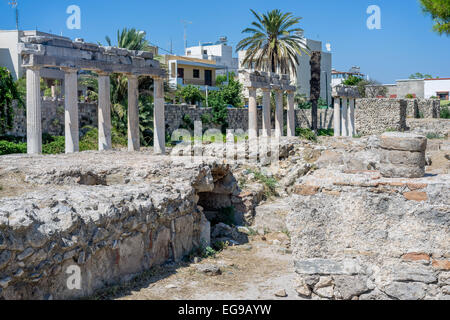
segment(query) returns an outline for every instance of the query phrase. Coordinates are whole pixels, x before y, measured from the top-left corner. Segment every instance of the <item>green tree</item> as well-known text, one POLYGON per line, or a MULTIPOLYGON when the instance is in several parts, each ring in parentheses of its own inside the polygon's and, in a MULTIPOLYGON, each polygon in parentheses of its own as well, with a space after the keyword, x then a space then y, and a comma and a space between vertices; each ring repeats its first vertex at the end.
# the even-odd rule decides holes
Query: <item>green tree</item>
POLYGON ((208 100, 208 104, 212 109, 212 122, 218 125, 222 125, 222 131, 226 131, 225 130, 228 124, 227 121, 228 115, 227 104, 224 99, 223 94, 220 90, 218 91, 213 91, 209 96, 208 100))
POLYGON ((17 100, 20 106, 24 105, 21 95, 13 78, 9 70, 3 67, 0 67, 0 134, 4 134, 7 130, 12 128, 14 116, 13 103, 14 100, 17 100))
POLYGON ((432 75, 428 74, 423 74, 419 72, 416 73, 409 76, 409 79, 426 79, 433 78, 432 75))
POLYGON ((243 103, 242 102, 242 88, 243 88, 241 83, 233 78, 230 78, 228 83, 227 85, 223 85, 219 87, 219 91, 221 92, 222 97, 224 101, 227 105, 231 105, 235 107, 241 107, 243 103))
POLYGON ((447 36, 450 35, 450 0, 420 0, 420 2, 423 12, 430 14, 434 22, 433 30, 441 35, 446 34, 447 36))
POLYGON ((298 56, 309 51, 300 33, 304 31, 296 26, 302 18, 293 16, 291 12, 283 13, 279 10, 273 10, 264 14, 257 13, 253 10, 251 10, 257 21, 252 22, 252 26, 243 30, 242 33, 251 34, 251 36, 245 38, 240 41, 237 46, 236 51, 246 50, 243 64, 253 65, 255 69, 263 71, 280 72, 288 75, 290 71, 295 75, 298 64, 298 56))
POLYGON ((349 76, 347 79, 342 82, 342 84, 350 86, 355 86, 359 84, 363 79, 359 77, 353 76, 349 76))
POLYGON ((187 85, 180 90, 180 94, 182 98, 183 98, 185 102, 193 105, 197 103, 198 102, 202 101, 203 97, 199 88, 195 86, 191 85, 187 85))

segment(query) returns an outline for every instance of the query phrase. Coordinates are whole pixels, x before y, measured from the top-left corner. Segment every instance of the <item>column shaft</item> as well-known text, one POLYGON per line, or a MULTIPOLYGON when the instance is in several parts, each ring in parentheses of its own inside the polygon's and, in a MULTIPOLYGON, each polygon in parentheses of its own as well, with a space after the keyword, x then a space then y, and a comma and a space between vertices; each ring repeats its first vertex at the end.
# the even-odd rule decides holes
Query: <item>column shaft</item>
POLYGON ((296 136, 295 135, 295 119, 294 100, 294 93, 289 91, 288 96, 288 102, 287 121, 287 136, 292 137, 296 136))
POLYGON ((65 152, 70 153, 79 152, 79 128, 78 105, 78 97, 77 70, 73 69, 66 69, 65 72, 65 152))
POLYGON ((249 93, 249 99, 248 116, 249 124, 248 122, 249 128, 248 127, 249 133, 249 137, 250 139, 258 137, 257 136, 257 132, 258 128, 257 121, 257 108, 256 93, 256 89, 254 88, 250 88, 248 89, 249 93))
POLYGON ((33 69, 29 68, 26 72, 27 100, 26 110, 27 110, 26 117, 27 115, 27 154, 38 154, 42 153, 42 126, 41 105, 40 82, 40 69, 33 69))
POLYGON ((139 119, 138 100, 139 95, 138 90, 138 77, 134 75, 129 75, 128 78, 128 151, 139 151, 140 149, 139 119))
POLYGON ((280 137, 283 136, 284 130, 284 122, 283 115, 284 117, 283 97, 283 92, 280 90, 276 90, 276 94, 275 98, 276 102, 275 123, 275 135, 280 137))
POLYGON ((355 100, 354 98, 350 98, 349 110, 348 117, 349 118, 348 120, 349 136, 354 137, 352 136, 356 135, 355 122, 355 100))
POLYGON ((112 149, 111 132, 111 112, 110 89, 110 79, 109 75, 105 74, 99 74, 98 79, 98 139, 98 143, 99 151, 103 151, 112 149))
POLYGON ((343 98, 342 101, 342 116, 341 114, 342 122, 342 136, 346 137, 349 136, 348 125, 348 98, 343 98))
POLYGON ((154 78, 154 154, 165 154, 165 117, 164 94, 164 89, 163 80, 158 78, 154 78))
POLYGON ((263 135, 270 136, 271 134, 271 94, 270 90, 265 89, 267 90, 263 90, 263 106, 262 123, 263 135))
POLYGON ((333 117, 334 123, 334 136, 337 137, 341 136, 341 108, 340 97, 334 97, 334 113, 333 117))

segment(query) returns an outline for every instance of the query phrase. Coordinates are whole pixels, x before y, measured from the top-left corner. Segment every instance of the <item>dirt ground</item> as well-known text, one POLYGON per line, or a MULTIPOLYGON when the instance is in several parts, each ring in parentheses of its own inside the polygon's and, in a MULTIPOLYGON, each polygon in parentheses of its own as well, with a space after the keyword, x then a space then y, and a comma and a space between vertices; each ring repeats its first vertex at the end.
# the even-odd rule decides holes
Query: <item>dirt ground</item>
POLYGON ((220 275, 212 276, 198 271, 195 263, 170 264, 150 270, 148 274, 144 274, 125 285, 113 287, 92 298, 96 299, 137 300, 164 300, 169 299, 176 300, 180 299, 195 300, 199 299, 212 300, 251 300, 262 299, 266 300, 277 299, 302 300, 295 291, 295 274, 290 251, 284 245, 287 235, 280 233, 263 236, 254 236, 248 244, 229 247, 220 252, 216 256, 201 260, 198 264, 212 264, 218 266, 221 271, 220 275), (274 294, 284 289, 287 297, 279 297, 274 294))

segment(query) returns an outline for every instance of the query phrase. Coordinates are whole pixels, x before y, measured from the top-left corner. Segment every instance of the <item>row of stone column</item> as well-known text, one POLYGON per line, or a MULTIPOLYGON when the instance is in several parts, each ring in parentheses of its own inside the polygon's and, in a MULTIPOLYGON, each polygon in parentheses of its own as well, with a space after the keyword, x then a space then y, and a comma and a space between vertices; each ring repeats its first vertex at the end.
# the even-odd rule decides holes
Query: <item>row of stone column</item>
MULTIPOLYGON (((40 83, 40 68, 27 68, 27 150, 28 154, 37 154, 42 153, 42 129, 40 83)), ((64 68, 65 76, 65 153, 73 153, 79 151, 79 127, 78 104, 78 82, 77 69, 64 68)), ((110 88, 110 79, 109 74, 99 72, 98 77, 98 146, 99 151, 109 150, 112 149, 111 131, 111 111, 110 88)), ((138 85, 138 76, 129 74, 128 76, 128 151, 139 151, 140 147, 139 120, 139 115, 138 102, 139 98, 138 85)), ((161 154, 165 152, 164 98, 163 80, 160 78, 154 78, 154 153, 161 154)))
POLYGON ((334 136, 339 136, 352 137, 356 135, 355 120, 355 99, 346 97, 334 97, 334 136))
MULTIPOLYGON (((249 117, 249 139, 258 137, 258 132, 257 109, 256 88, 248 88, 249 94, 249 103, 248 107, 249 117)), ((262 126, 262 134, 265 136, 271 136, 271 89, 262 89, 263 95, 262 126)), ((284 121, 283 90, 275 90, 275 100, 276 104, 275 119, 275 135, 281 137, 284 133, 284 121)), ((287 136, 295 136, 295 119, 294 92, 288 91, 287 128, 287 136)))

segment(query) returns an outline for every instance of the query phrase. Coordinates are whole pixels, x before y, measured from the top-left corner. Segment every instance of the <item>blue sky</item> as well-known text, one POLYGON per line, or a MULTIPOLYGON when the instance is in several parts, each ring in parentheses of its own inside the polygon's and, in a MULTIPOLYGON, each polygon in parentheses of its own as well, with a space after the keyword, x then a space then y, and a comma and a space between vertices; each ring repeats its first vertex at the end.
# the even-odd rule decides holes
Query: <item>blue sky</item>
MULTIPOLYGON (((180 20, 187 20, 193 22, 188 27, 188 45, 195 45, 199 42, 215 41, 221 36, 227 36, 233 47, 242 37, 241 31, 253 20, 249 8, 260 12, 278 8, 302 17, 301 26, 309 38, 331 43, 333 58, 333 67, 340 70, 347 70, 354 65, 360 66, 362 71, 372 78, 385 83, 390 83, 398 79, 407 78, 411 73, 420 72, 442 77, 450 77, 450 37, 436 35, 431 31, 432 25, 431 18, 422 14, 417 0, 277 0, 235 0, 219 1, 179 0, 165 1, 130 0, 19 0, 20 29, 33 29, 60 34, 73 38, 81 37, 90 42, 104 42, 105 35, 110 35, 114 42, 117 30, 123 27, 134 27, 147 31, 149 41, 169 50, 172 39, 174 53, 183 54, 183 26, 180 20), (66 26, 67 17, 66 8, 73 3, 81 8, 81 30, 68 30, 66 26), (378 5, 381 9, 382 30, 368 30, 366 23, 368 16, 366 10, 369 5, 378 5)), ((15 29, 14 12, 8 4, 9 0, 0 0, 0 29, 15 29)))

